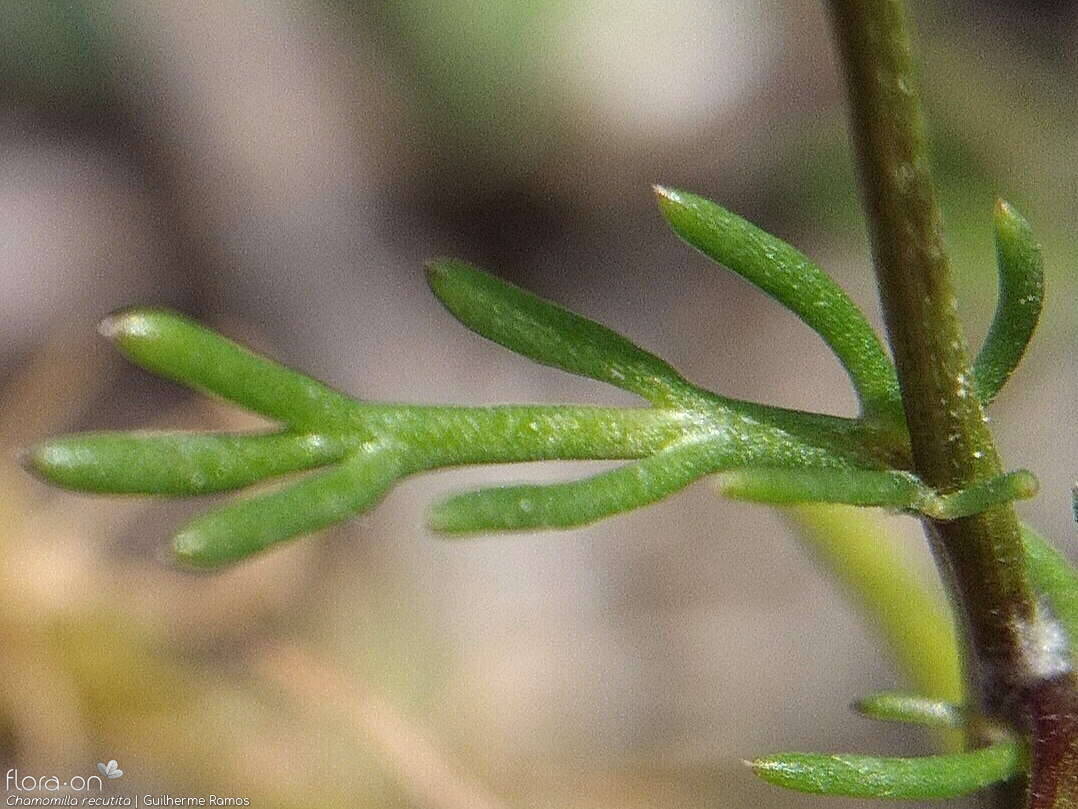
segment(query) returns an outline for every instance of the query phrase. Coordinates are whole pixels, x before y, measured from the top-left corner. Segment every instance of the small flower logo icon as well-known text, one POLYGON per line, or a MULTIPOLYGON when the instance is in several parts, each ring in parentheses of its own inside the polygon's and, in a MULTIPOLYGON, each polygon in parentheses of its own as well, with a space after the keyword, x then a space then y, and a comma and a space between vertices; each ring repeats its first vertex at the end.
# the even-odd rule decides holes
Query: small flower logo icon
POLYGON ((117 779, 123 777, 124 771, 118 767, 118 763, 115 759, 108 761, 107 764, 99 762, 97 764, 97 768, 102 775, 109 779, 117 779))

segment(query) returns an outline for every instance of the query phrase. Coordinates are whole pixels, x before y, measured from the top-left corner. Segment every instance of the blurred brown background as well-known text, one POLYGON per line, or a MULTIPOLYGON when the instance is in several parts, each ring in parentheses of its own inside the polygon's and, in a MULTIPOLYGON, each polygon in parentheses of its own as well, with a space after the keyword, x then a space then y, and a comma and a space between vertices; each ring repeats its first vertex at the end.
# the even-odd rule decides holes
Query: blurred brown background
MULTIPOLYGON (((450 319, 426 290, 420 264, 431 255, 459 255, 628 334, 699 382, 729 395, 849 415, 854 403, 839 365, 789 313, 676 241, 655 212, 648 185, 657 181, 706 194, 796 244, 827 267, 879 322, 825 16, 817 0, 403 0, 387 1, 1 0, 0 14, 0 528, 0 767, 32 774, 92 774, 95 761, 119 760, 123 793, 245 795, 258 807, 557 807, 567 809, 816 804, 756 782, 740 760, 780 749, 924 751, 924 737, 868 724, 845 710, 851 698, 900 684, 874 636, 805 555, 779 514, 720 500, 703 484, 655 507, 575 532, 448 543, 423 529, 423 508, 439 494, 482 480, 528 480, 581 474, 582 465, 459 470, 402 484, 370 515, 217 576, 191 576, 162 561, 167 535, 204 503, 85 497, 48 489, 17 468, 17 448, 47 433, 90 428, 246 427, 251 419, 126 366, 93 332, 109 310, 136 303, 174 306, 362 398, 430 402, 631 402, 627 395, 532 364, 476 337, 450 319)), ((1002 194, 1031 219, 1047 253, 1049 299, 1036 343, 992 413, 1009 467, 1033 468, 1044 492, 1020 510, 1059 542, 1073 543, 1068 489, 1075 471, 1075 283, 1078 125, 1075 3, 971 1, 918 3, 928 102, 950 238, 971 339, 976 346, 995 307, 991 204, 1002 194)), ((928 566, 915 525, 897 520, 915 563, 928 566)))

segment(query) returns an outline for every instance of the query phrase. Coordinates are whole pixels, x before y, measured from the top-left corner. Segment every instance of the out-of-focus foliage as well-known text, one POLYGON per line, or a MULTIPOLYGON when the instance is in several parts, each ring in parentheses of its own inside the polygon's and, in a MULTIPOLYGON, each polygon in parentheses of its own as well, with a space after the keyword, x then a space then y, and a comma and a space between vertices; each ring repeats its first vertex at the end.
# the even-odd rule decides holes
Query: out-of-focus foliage
POLYGON ((69 106, 79 106, 90 100, 101 101, 105 93, 108 70, 101 30, 98 3, 81 0, 36 0, 32 2, 17 0, 1 0, 0 8, 0 81, 18 98, 29 101, 43 99, 69 106))

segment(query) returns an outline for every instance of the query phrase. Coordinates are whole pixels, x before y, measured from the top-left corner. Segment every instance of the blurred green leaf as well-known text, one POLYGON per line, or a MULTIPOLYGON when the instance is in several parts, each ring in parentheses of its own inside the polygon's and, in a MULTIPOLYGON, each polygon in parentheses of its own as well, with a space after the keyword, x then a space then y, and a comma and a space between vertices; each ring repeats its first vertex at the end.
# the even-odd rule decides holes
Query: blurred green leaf
POLYGON ((848 797, 924 800, 960 797, 1015 777, 1025 767, 1025 755, 1019 742, 1007 741, 969 752, 914 758, 788 753, 756 759, 750 763, 756 775, 772 784, 803 792, 848 797))
POLYGON ((65 105, 77 105, 101 99, 107 91, 106 42, 102 24, 111 8, 82 0, 0 0, 0 72, 7 87, 23 100, 33 103, 53 105, 62 100, 65 105))
POLYGON ((853 704, 854 709, 865 716, 876 720, 917 724, 937 728, 961 728, 968 722, 965 710, 953 703, 925 698, 918 695, 900 692, 882 692, 862 699, 853 704))
POLYGON ((895 658, 899 668, 917 693, 958 704, 964 703, 964 691, 956 633, 950 608, 940 591, 929 587, 920 573, 913 570, 899 550, 899 539, 893 536, 882 519, 867 512, 847 507, 829 506, 800 506, 788 510, 807 548, 838 581, 861 610, 868 624, 882 636, 895 658))

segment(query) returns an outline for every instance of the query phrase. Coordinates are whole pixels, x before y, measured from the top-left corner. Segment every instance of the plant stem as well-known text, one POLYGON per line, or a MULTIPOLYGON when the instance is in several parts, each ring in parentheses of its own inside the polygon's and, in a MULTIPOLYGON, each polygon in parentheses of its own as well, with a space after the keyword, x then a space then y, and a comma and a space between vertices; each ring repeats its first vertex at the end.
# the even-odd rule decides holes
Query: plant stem
MULTIPOLYGON (((1001 473, 1000 461, 982 409, 973 390, 970 361, 956 311, 956 301, 941 234, 940 215, 929 167, 905 8, 902 0, 832 0, 833 21, 847 79, 852 115, 852 125, 887 330, 897 367, 916 473, 932 487, 947 493, 1001 473)), ((985 711, 1028 725, 1020 691, 1037 675, 1036 661, 1030 660, 1029 637, 1038 620, 1035 600, 1023 566, 1019 526, 1013 509, 1006 505, 962 520, 925 522, 938 559, 952 586, 967 631, 969 691, 985 711)))

